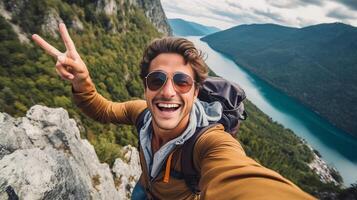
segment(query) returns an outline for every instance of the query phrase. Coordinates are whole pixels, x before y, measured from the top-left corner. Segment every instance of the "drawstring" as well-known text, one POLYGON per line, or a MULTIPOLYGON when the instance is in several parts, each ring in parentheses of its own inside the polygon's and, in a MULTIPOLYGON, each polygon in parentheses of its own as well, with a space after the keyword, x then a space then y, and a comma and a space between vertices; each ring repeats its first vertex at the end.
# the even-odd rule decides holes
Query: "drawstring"
POLYGON ((164 183, 168 183, 169 182, 171 167, 172 156, 175 151, 175 150, 171 152, 167 160, 166 164, 165 173, 163 181, 164 183))

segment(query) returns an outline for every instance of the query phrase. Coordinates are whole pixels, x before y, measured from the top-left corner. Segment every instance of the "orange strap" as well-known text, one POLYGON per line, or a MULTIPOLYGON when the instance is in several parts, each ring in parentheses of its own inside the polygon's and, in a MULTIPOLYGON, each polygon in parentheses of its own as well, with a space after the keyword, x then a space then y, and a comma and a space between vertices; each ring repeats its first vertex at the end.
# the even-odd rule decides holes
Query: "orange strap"
POLYGON ((174 152, 175 151, 172 151, 169 156, 166 163, 165 173, 163 181, 164 183, 168 183, 169 182, 171 167, 172 156, 174 152))

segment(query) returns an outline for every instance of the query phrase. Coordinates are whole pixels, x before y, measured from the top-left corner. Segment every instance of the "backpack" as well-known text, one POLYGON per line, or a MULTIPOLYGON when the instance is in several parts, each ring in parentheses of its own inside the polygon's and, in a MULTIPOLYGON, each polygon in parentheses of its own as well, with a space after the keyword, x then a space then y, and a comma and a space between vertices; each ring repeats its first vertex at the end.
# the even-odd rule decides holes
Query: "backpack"
MULTIPOLYGON (((216 101, 220 102, 223 108, 222 116, 220 120, 205 127, 198 127, 193 135, 183 144, 182 153, 181 160, 181 167, 182 173, 178 176, 184 178, 186 184, 194 194, 199 194, 200 191, 198 185, 200 178, 200 173, 195 169, 193 161, 193 152, 195 144, 198 139, 205 131, 219 123, 223 125, 226 132, 230 133, 234 138, 238 130, 241 121, 246 120, 247 116, 244 106, 243 101, 246 97, 244 90, 237 84, 226 80, 220 77, 208 77, 203 83, 199 89, 198 99, 210 103, 216 101)), ((138 134, 144 123, 144 116, 150 110, 146 109, 139 115, 136 125, 136 127, 138 134)), ((138 146, 140 149, 140 144, 138 146)))
POLYGON ((235 136, 237 131, 238 131, 239 125, 241 121, 246 120, 247 114, 244 108, 243 101, 246 97, 244 90, 237 84, 233 82, 228 81, 220 77, 208 77, 203 83, 199 90, 198 99, 210 103, 216 101, 220 102, 223 108, 222 118, 216 123, 221 123, 224 127, 226 132, 230 133, 231 135, 235 136))

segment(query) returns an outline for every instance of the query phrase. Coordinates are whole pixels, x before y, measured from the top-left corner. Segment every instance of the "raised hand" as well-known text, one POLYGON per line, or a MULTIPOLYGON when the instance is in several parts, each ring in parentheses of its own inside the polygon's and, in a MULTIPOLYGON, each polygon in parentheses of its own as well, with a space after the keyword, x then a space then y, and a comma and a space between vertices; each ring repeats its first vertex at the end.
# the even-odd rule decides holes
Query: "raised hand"
POLYGON ((89 73, 87 68, 85 64, 76 50, 74 43, 70 37, 68 32, 64 23, 59 23, 59 31, 62 39, 67 50, 63 53, 58 50, 47 42, 37 34, 32 35, 32 38, 36 44, 43 48, 46 52, 57 60, 55 67, 57 72, 63 79, 71 81, 75 89, 77 88, 81 91, 83 87, 87 86, 90 81, 89 73))

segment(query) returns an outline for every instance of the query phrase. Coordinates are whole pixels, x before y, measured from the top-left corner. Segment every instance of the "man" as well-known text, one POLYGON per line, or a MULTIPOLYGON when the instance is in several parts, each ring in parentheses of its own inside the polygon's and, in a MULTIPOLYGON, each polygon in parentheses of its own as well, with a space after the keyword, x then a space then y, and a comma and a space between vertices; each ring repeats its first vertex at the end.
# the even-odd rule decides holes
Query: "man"
POLYGON ((196 128, 207 126, 210 121, 217 121, 220 117, 221 107, 216 104, 205 104, 197 100, 199 84, 207 77, 208 69, 199 52, 190 41, 180 38, 164 38, 153 41, 145 51, 141 64, 141 75, 145 88, 145 100, 137 100, 119 103, 115 103, 107 100, 97 93, 89 75, 87 68, 77 52, 64 24, 60 23, 59 30, 67 50, 64 54, 59 51, 37 35, 33 35, 33 40, 49 54, 57 59, 56 70, 62 78, 71 82, 73 87, 74 102, 88 115, 101 122, 109 122, 135 125, 140 115, 147 108, 150 112, 145 113, 143 125, 139 132, 141 165, 143 173, 134 191, 143 191, 146 199, 279 199, 314 199, 292 183, 275 172, 263 167, 255 161, 246 156, 241 146, 235 139, 225 132, 222 125, 217 125, 210 128, 198 139, 194 147, 193 156, 194 167, 200 172, 200 179, 199 184, 200 194, 193 193, 176 173, 181 171, 182 146, 195 132, 196 128))

